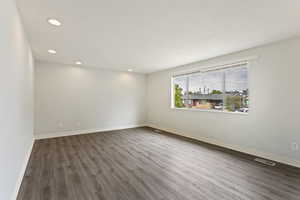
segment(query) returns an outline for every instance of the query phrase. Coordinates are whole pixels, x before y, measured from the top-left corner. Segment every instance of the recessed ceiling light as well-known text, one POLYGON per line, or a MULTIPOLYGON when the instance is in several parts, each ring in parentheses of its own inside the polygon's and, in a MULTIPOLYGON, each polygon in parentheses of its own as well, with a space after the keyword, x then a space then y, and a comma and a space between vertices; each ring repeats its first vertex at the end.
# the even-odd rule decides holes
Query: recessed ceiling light
POLYGON ((82 62, 80 61, 76 61, 75 64, 78 65, 82 65, 82 62))
POLYGON ((50 49, 49 48, 48 53, 52 54, 56 54, 57 53, 56 50, 50 49))
POLYGON ((49 24, 53 25, 54 26, 61 26, 62 23, 58 20, 53 18, 51 18, 47 20, 49 24))
POLYGON ((132 69, 128 69, 127 71, 132 72, 133 70, 132 69))

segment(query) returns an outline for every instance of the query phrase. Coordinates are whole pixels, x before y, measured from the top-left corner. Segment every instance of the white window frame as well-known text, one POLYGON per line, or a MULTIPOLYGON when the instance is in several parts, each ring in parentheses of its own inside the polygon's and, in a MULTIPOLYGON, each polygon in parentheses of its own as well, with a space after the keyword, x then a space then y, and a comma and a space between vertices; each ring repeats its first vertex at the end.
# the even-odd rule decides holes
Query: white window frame
MULTIPOLYGON (((208 109, 188 108, 179 108, 175 107, 174 102, 174 78, 181 76, 197 73, 203 73, 211 71, 215 71, 225 69, 223 70, 242 66, 243 66, 247 68, 248 74, 248 79, 249 99, 252 99, 250 95, 250 85, 249 81, 251 60, 256 60, 258 56, 254 56, 246 59, 243 59, 225 63, 220 64, 209 67, 199 67, 184 71, 175 73, 171 76, 171 109, 175 110, 205 112, 222 113, 235 114, 244 115, 248 115, 251 111, 251 103, 249 106, 249 111, 245 113, 243 112, 231 112, 224 110, 214 110, 208 109)), ((190 83, 187 83, 187 87, 188 85, 190 83)), ((223 98, 223 102, 224 104, 224 100, 223 98)), ((225 85, 222 86, 225 87, 225 85)), ((224 87, 223 90, 224 92, 224 87)))

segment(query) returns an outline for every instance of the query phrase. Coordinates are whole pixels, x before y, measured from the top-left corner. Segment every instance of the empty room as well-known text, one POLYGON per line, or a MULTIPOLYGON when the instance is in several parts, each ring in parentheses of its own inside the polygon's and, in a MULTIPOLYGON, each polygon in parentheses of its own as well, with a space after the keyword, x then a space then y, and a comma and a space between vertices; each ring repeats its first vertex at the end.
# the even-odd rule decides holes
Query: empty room
POLYGON ((300 200, 300 23, 300 0, 294 0, 120 0, 1 0, 0 13, 0 55, 2 63, 0 77, 0 200, 300 200))

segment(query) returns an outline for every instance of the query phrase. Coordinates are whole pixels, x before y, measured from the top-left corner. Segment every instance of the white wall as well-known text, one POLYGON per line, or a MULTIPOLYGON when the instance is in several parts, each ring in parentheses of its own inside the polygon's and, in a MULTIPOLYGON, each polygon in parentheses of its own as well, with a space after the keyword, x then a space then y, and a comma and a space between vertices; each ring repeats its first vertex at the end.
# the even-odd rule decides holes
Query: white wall
POLYGON ((146 76, 140 74, 105 70, 76 66, 48 63, 40 61, 36 62, 35 73, 35 134, 37 138, 49 137, 53 136, 73 134, 74 132, 83 133, 90 131, 127 128, 144 124, 146 114, 145 110, 146 100, 146 76))
POLYGON ((0 173, 0 199, 7 200, 16 198, 16 194, 26 165, 33 141, 33 62, 30 48, 27 42, 18 14, 14 1, 10 0, 2 0, 0 8, 0 56, 1 60, 0 85, 0 161, 1 168, 0 173))
POLYGON ((300 145, 300 125, 299 121, 300 111, 300 61, 299 57, 300 47, 300 38, 289 40, 216 58, 201 62, 151 74, 148 77, 148 121, 151 126, 168 130, 184 135, 198 139, 225 146, 238 150, 243 151, 295 165, 300 166, 300 151, 291 151, 291 143, 296 142, 300 145), (200 66, 206 67, 220 63, 228 62, 242 58, 252 57, 257 55, 259 58, 252 62, 249 73, 251 112, 247 115, 179 110, 170 109, 171 88, 170 90, 171 77, 173 73, 190 69, 200 66))

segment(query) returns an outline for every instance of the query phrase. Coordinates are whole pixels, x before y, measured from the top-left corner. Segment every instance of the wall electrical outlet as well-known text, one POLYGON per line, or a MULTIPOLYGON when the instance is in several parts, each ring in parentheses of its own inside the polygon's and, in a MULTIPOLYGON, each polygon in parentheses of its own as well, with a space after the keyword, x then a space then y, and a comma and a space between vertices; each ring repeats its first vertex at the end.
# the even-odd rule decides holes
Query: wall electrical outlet
POLYGON ((298 143, 294 142, 292 143, 291 144, 291 150, 294 151, 298 151, 299 150, 299 146, 298 143))
POLYGON ((79 127, 81 127, 81 122, 77 122, 76 126, 79 127))
POLYGON ((62 122, 58 122, 58 127, 61 128, 63 127, 63 123, 62 122))

